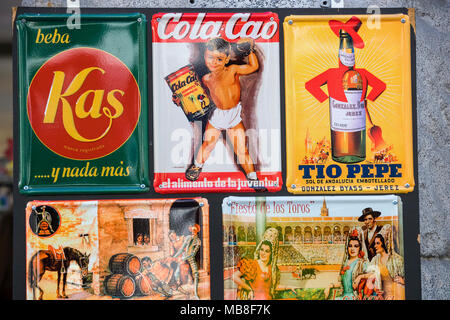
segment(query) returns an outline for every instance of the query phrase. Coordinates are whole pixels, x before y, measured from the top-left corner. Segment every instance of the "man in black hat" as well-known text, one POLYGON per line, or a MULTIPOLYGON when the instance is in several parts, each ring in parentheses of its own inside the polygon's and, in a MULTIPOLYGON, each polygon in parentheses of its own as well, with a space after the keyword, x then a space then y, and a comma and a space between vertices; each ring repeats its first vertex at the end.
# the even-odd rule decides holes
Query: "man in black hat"
POLYGON ((362 214, 357 221, 364 222, 363 231, 363 244, 365 248, 368 255, 368 259, 370 262, 375 255, 376 255, 376 251, 374 245, 375 236, 382 231, 384 227, 377 225, 376 220, 381 214, 381 212, 372 210, 374 209, 369 207, 362 210, 362 214))

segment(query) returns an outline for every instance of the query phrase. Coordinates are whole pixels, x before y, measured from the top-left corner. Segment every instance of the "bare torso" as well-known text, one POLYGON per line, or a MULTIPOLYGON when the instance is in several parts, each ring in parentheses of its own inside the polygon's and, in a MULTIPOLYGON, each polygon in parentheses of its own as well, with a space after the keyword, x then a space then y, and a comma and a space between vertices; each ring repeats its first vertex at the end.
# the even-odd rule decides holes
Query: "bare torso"
POLYGON ((215 104, 217 108, 224 110, 228 110, 233 108, 239 103, 240 99, 240 92, 241 88, 240 85, 239 76, 236 72, 233 65, 227 67, 222 70, 216 72, 212 72, 204 76, 203 79, 204 84, 208 87, 210 95, 215 104))

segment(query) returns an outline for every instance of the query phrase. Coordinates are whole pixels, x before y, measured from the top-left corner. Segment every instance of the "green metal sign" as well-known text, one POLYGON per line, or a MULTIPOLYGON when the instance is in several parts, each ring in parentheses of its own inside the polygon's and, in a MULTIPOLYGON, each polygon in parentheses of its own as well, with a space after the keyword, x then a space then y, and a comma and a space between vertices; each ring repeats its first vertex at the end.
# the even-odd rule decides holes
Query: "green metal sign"
POLYGON ((106 15, 82 15, 78 30, 68 23, 69 15, 40 15, 32 14, 20 15, 16 20, 18 47, 18 79, 20 114, 20 165, 19 188, 21 193, 30 194, 135 192, 149 191, 148 164, 146 17, 142 13, 106 15))

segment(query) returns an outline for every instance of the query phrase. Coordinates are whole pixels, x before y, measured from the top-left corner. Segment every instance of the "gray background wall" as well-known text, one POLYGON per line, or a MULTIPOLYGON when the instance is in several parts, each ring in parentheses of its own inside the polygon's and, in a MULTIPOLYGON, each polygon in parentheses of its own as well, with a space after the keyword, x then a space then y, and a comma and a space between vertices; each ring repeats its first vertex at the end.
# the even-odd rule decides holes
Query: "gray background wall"
MULTIPOLYGON (((422 292, 422 299, 450 299, 450 250, 449 241, 450 217, 448 213, 450 172, 448 162, 450 154, 450 111, 449 107, 450 93, 450 74, 448 61, 450 57, 450 1, 444 0, 407 1, 395 0, 353 0, 342 0, 346 8, 366 8, 371 5, 382 7, 404 7, 416 9, 416 51, 418 160, 420 217, 420 244, 422 292)), ((323 1, 311 0, 255 0, 225 0, 219 1, 197 0, 174 0, 170 1, 154 0, 80 0, 81 7, 172 7, 215 8, 262 8, 267 7, 290 8, 318 8, 323 1)), ((66 6, 66 0, 22 0, 22 6, 66 6)))

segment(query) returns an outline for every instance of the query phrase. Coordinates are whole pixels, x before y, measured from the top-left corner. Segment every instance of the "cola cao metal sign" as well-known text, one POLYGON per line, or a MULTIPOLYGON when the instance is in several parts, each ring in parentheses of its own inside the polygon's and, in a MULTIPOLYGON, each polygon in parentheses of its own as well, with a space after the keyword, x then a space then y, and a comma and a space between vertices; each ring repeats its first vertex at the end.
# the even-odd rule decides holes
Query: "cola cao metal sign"
POLYGON ((67 15, 23 15, 18 18, 16 24, 18 31, 20 123, 20 171, 19 188, 22 193, 140 192, 148 190, 148 165, 146 71, 146 20, 143 14, 112 15, 84 15, 79 29, 69 29, 66 23, 67 15))
POLYGON ((179 13, 158 13, 152 16, 152 32, 154 139, 154 188, 157 193, 206 192, 241 192, 280 191, 282 186, 280 141, 281 137, 280 116, 279 49, 279 16, 273 12, 251 13, 179 13))

